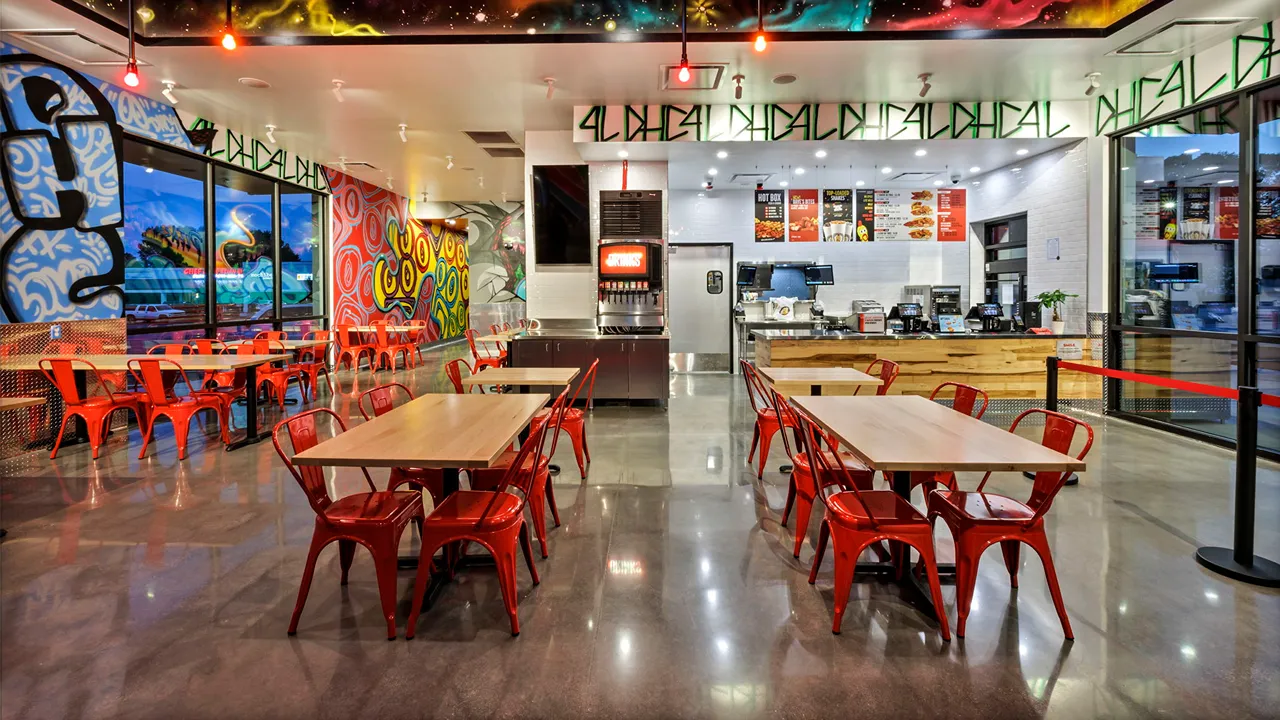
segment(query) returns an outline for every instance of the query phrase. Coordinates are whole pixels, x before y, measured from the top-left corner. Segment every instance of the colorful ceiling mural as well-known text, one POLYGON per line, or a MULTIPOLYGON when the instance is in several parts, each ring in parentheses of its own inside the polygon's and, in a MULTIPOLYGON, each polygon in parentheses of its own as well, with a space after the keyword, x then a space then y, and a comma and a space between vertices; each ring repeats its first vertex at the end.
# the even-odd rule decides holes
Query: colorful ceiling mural
MULTIPOLYGON (((607 0, 586 3, 557 0, 516 0, 461 2, 426 0, 405 3, 382 0, 242 0, 234 5, 234 27, 239 35, 344 38, 417 35, 477 35, 528 40, 537 35, 625 35, 679 33, 681 3, 677 1, 607 0)), ((1165 0, 777 0, 763 3, 766 30, 773 33, 901 32, 906 33, 943 33, 961 31, 1100 31, 1140 10, 1164 4, 1165 0)), ((225 6, 218 2, 195 3, 188 0, 135 0, 139 31, 148 38, 205 38, 220 34, 225 24, 225 6)), ((702 34, 752 33, 758 25, 756 1, 687 0, 690 32, 702 34)), ((58 0, 63 4, 125 24, 126 0, 58 0)))

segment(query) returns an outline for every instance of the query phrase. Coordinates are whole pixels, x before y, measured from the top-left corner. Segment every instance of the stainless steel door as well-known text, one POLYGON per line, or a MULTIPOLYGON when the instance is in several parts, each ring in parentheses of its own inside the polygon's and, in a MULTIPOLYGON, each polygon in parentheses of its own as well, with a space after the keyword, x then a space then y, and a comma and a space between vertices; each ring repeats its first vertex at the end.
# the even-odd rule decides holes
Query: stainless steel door
POLYGON ((729 372, 731 359, 731 322, 733 295, 732 249, 729 245, 672 244, 669 248, 668 267, 670 350, 673 370, 677 372, 706 371, 729 372))

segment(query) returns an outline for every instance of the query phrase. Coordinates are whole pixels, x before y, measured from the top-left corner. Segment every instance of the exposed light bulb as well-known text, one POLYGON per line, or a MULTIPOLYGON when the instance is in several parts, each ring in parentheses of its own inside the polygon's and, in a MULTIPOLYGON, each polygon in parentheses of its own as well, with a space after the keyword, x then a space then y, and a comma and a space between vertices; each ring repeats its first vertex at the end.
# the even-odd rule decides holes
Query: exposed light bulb
POLYGON ((767 39, 764 33, 758 33, 755 38, 753 47, 756 52, 764 52, 767 47, 767 39))
POLYGON ((136 59, 130 58, 127 63, 126 70, 123 77, 123 82, 129 87, 133 88, 139 86, 140 80, 136 59))
POLYGON ((677 79, 682 83, 686 83, 690 81, 691 77, 691 72, 689 67, 687 61, 682 61, 677 74, 677 79))
POLYGON ((222 35, 221 44, 223 48, 229 51, 234 51, 237 47, 237 41, 233 33, 229 29, 222 35))

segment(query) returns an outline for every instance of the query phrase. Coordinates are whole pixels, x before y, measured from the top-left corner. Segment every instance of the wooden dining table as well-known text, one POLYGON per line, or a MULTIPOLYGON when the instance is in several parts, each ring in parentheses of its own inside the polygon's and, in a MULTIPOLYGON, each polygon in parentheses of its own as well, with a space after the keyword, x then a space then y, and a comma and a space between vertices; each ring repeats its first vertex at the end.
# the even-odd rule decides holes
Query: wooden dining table
MULTIPOLYGON (((219 354, 158 355, 136 354, 31 355, 21 355, 5 358, 4 370, 40 371, 39 362, 43 359, 67 359, 88 362, 102 372, 120 372, 129 370, 128 364, 130 360, 166 359, 176 361, 187 371, 217 373, 245 369, 246 388, 257 389, 257 368, 261 365, 282 360, 282 356, 278 354, 249 354, 223 353, 219 354)), ((234 450, 265 439, 269 435, 258 431, 257 392, 245 392, 247 405, 245 436, 232 442, 227 449, 234 450)), ((87 375, 90 369, 82 363, 73 365, 76 384, 81 397, 86 397, 88 390, 87 375)), ((77 430, 75 442, 81 442, 87 439, 84 432, 77 430)))
POLYGON ((517 387, 521 393, 528 393, 531 387, 564 387, 573 381, 580 373, 579 368, 557 367, 490 367, 462 379, 463 387, 482 386, 510 386, 517 387))
POLYGON ((802 368, 759 366, 757 370, 778 392, 787 397, 794 395, 851 395, 861 387, 878 387, 884 383, 881 379, 852 368, 836 367, 802 368))
POLYGON ((46 403, 46 398, 42 397, 0 397, 0 412, 39 406, 46 403))
MULTIPOLYGON (((792 396, 790 404, 873 470, 892 473, 892 490, 909 501, 914 475, 942 472, 1084 471, 1085 462, 1045 447, 1039 443, 956 411, 946 406, 916 395, 890 395, 886 396, 792 396)), ((880 563, 858 563, 857 572, 883 573, 893 571, 893 566, 880 563)), ((907 572, 903 578, 919 590, 917 600, 931 607, 928 592, 915 583, 914 573, 907 572)), ((939 575, 954 575, 954 565, 939 562, 939 575)))

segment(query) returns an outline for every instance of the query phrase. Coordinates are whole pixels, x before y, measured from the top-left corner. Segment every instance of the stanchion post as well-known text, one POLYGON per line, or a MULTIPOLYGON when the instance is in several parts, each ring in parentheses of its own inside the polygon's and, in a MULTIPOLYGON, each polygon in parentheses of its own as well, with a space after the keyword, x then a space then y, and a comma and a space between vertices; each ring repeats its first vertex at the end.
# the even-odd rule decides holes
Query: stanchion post
POLYGON ((1047 410, 1054 411, 1058 411, 1058 357, 1049 355, 1046 359, 1046 395, 1045 406, 1047 410))
POLYGON ((1197 550, 1196 557, 1198 563, 1212 571, 1243 582, 1268 587, 1280 587, 1280 564, 1254 555, 1254 543, 1256 488, 1257 425, 1260 394, 1256 387, 1241 386, 1238 390, 1236 466, 1235 483, 1234 548, 1202 547, 1197 550))

